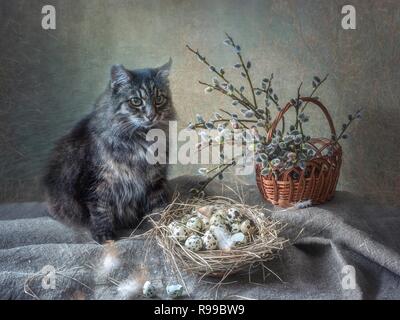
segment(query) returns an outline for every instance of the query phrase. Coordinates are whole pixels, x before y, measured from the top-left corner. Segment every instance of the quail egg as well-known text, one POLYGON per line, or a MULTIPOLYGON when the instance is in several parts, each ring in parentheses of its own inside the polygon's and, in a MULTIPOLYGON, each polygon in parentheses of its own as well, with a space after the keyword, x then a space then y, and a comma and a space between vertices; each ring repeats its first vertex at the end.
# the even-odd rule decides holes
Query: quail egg
POLYGON ((254 232, 254 227, 250 220, 247 219, 243 221, 240 226, 241 232, 245 234, 250 234, 254 232))
POLYGON ((227 214, 226 213, 227 220, 231 223, 237 221, 240 219, 240 213, 238 209, 234 208, 229 208, 227 214))
POLYGON ((214 224, 210 226, 209 231, 214 234, 214 231, 220 229, 221 229, 225 232, 229 232, 228 228, 226 224, 214 224))
POLYGON ((193 231, 197 232, 201 231, 203 227, 203 223, 201 219, 198 217, 192 217, 187 221, 186 226, 189 231, 193 231))
POLYGON ((196 235, 193 235, 186 239, 185 243, 185 247, 193 251, 199 251, 202 249, 203 245, 202 239, 200 236, 196 235))
POLYGON ((214 215, 219 215, 223 217, 224 218, 226 217, 226 213, 224 209, 222 208, 220 208, 216 207, 213 212, 214 215))
POLYGON ((203 237, 202 236, 203 245, 206 250, 213 250, 217 249, 218 245, 218 243, 217 239, 211 231, 206 231, 203 237))
POLYGON ((234 222, 230 224, 231 229, 231 233, 233 234, 236 233, 241 232, 241 226, 240 222, 234 222))
POLYGON ((193 215, 187 214, 185 214, 181 219, 181 223, 186 224, 189 219, 193 217, 193 215))
POLYGON ((155 287, 150 281, 146 281, 143 286, 143 295, 148 298, 151 298, 155 296, 156 289, 155 288, 155 287))
POLYGON ((182 226, 176 226, 172 231, 172 237, 178 241, 181 242, 185 241, 188 235, 188 233, 186 229, 186 227, 182 226))
POLYGON ((210 225, 225 224, 226 224, 226 221, 225 216, 219 213, 216 213, 212 215, 209 222, 210 222, 210 225))
POLYGON ((172 231, 181 224, 178 223, 180 222, 174 221, 172 222, 168 225, 169 230, 172 231))
POLYGON ((209 218, 205 216, 200 213, 198 213, 198 217, 201 219, 202 223, 202 230, 206 231, 207 230, 208 230, 210 226, 210 222, 209 218))
POLYGON ((177 298, 182 296, 183 294, 183 289, 182 285, 176 284, 172 284, 174 285, 168 285, 166 288, 167 295, 172 298, 177 298))

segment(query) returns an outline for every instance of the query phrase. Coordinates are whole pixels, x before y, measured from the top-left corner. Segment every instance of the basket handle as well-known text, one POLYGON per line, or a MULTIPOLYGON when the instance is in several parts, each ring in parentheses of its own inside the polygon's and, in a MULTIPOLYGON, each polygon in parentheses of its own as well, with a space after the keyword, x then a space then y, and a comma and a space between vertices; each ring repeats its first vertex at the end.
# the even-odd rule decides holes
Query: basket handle
MULTIPOLYGON (((308 102, 315 105, 319 107, 324 114, 328 122, 330 129, 332 135, 336 136, 336 131, 334 126, 333 121, 326 107, 318 100, 314 98, 308 97, 302 97, 299 99, 304 102, 308 102)), ((269 129, 267 137, 267 141, 269 142, 272 140, 272 136, 276 129, 279 123, 282 119, 283 118, 285 113, 293 106, 289 101, 284 108, 279 112, 272 124, 270 129, 269 129)))

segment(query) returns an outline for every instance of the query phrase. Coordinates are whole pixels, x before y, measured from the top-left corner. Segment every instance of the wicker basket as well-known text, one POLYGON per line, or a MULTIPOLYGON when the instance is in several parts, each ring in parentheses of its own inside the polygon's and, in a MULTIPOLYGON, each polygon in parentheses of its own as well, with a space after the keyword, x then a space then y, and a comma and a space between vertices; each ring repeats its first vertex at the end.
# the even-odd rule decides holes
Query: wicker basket
MULTIPOLYGON (((258 187, 264 198, 273 204, 282 207, 288 207, 300 201, 311 200, 313 204, 321 204, 331 199, 334 195, 340 172, 342 156, 342 150, 340 145, 329 139, 323 138, 312 138, 309 143, 313 146, 316 153, 313 159, 306 162, 306 167, 302 169, 295 167, 280 174, 277 180, 271 172, 268 176, 261 176, 261 166, 256 164, 256 178, 258 187), (294 172, 297 174, 295 179, 292 177, 294 172), (329 146, 331 151, 328 155, 327 151, 329 146)), ((331 133, 336 136, 336 133, 331 116, 325 106, 319 101, 313 98, 306 97, 302 97, 301 100, 315 106, 320 108, 328 121, 331 133)), ((271 141, 273 134, 284 115, 293 105, 289 102, 280 112, 273 122, 267 136, 268 141, 271 141)))

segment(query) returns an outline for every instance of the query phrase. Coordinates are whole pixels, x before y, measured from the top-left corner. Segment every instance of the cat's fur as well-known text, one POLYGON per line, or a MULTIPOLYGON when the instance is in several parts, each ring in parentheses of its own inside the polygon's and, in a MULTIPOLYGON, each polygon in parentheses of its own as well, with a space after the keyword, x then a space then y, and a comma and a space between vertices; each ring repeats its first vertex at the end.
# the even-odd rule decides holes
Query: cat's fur
POLYGON ((59 140, 52 154, 44 179, 49 212, 54 217, 68 223, 87 226, 95 240, 101 243, 114 238, 116 229, 135 226, 143 215, 164 204, 167 200, 166 179, 166 164, 149 164, 146 158, 146 151, 151 142, 146 141, 145 136, 149 129, 156 128, 163 129, 168 136, 168 122, 175 117, 168 80, 171 61, 159 68, 149 69, 127 70, 121 65, 116 65, 111 68, 111 80, 105 91, 96 102, 94 110, 74 127, 71 132, 59 140), (138 107, 139 102, 139 98, 143 103, 138 107))

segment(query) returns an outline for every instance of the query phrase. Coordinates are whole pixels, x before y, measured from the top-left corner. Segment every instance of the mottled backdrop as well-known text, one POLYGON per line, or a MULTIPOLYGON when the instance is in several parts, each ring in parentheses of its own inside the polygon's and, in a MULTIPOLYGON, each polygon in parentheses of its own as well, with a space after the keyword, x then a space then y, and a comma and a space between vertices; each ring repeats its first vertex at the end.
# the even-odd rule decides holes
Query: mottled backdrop
MULTIPOLYGON (((171 56, 174 60, 171 80, 175 103, 182 127, 199 112, 208 113, 220 107, 229 105, 228 101, 216 95, 204 95, 203 90, 197 83, 198 79, 209 80, 210 74, 185 48, 186 43, 201 49, 218 66, 232 66, 235 58, 222 43, 225 31, 229 31, 242 46, 245 55, 253 61, 253 76, 258 79, 274 71, 276 90, 283 101, 293 96, 300 80, 305 80, 304 88, 309 88, 312 75, 330 74, 329 80, 318 95, 329 108, 338 127, 351 111, 362 105, 365 109, 364 119, 351 129, 351 138, 343 143, 344 161, 339 188, 354 191, 362 195, 393 203, 399 203, 400 185, 399 147, 400 117, 399 97, 400 63, 400 1, 315 1, 185 1, 181 0, 101 1, 94 0, 56 1, 14 0, 0 3, 0 202, 42 199, 39 177, 53 143, 90 109, 93 102, 106 85, 111 63, 122 63, 131 68, 136 67, 160 65, 171 56), (341 25, 341 6, 352 3, 357 9, 357 30, 342 30, 341 25), (55 5, 57 12, 57 29, 46 31, 41 28, 41 7, 46 4, 55 5)), ((319 113, 313 113, 310 129, 316 136, 326 133, 326 125, 319 113)), ((173 167, 171 176, 192 172, 192 167, 173 167)), ((244 181, 253 184, 252 177, 244 181)))

